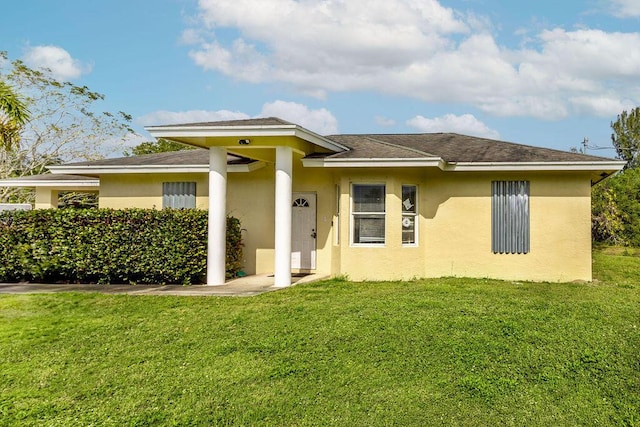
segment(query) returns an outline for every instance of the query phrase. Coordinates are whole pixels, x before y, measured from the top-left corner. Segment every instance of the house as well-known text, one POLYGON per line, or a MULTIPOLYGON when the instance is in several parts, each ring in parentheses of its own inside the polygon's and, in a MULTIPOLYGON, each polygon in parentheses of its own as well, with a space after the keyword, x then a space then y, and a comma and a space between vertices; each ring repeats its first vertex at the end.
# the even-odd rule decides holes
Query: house
POLYGON ((208 285, 224 284, 225 217, 228 213, 240 219, 244 230, 245 256, 244 270, 249 274, 274 273, 275 286, 289 286, 292 272, 311 272, 346 276, 353 280, 397 280, 421 277, 458 276, 515 280, 552 281, 591 280, 590 186, 623 168, 622 161, 449 133, 320 136, 298 125, 275 118, 256 119, 147 127, 151 135, 193 146, 195 150, 50 166, 51 174, 19 180, 3 180, 0 185, 34 186, 37 193, 36 208, 55 207, 57 190, 82 188, 99 192, 99 206, 106 208, 200 208, 209 210, 208 285))

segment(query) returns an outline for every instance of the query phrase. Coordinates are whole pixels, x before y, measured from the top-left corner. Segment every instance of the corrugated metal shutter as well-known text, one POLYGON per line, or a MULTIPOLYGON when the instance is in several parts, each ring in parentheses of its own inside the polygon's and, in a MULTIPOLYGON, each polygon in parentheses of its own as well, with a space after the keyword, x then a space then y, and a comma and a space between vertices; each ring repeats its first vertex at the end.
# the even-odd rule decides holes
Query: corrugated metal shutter
POLYGON ((177 209, 182 208, 195 208, 196 204, 196 182, 163 182, 163 208, 173 208, 177 209))
POLYGON ((492 252, 497 253, 526 253, 530 252, 529 199, 529 181, 492 181, 492 252))

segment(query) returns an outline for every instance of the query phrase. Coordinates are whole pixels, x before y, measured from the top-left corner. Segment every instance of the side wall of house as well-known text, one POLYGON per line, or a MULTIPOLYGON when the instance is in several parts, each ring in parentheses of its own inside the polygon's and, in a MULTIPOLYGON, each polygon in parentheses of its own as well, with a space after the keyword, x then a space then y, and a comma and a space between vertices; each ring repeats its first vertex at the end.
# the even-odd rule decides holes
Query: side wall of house
POLYGON ((353 170, 344 172, 341 178, 341 229, 350 231, 341 235, 340 270, 354 280, 389 280, 425 277, 459 276, 464 277, 486 277, 515 280, 556 281, 591 280, 590 181, 588 175, 572 173, 543 173, 514 174, 446 172, 427 170, 353 170), (530 230, 531 248, 528 254, 494 254, 491 249, 491 216, 492 184, 493 180, 528 180, 530 184, 530 230), (381 246, 362 246, 352 244, 351 188, 353 183, 381 183, 386 185, 386 229, 385 244, 381 246), (418 184, 419 238, 417 246, 403 246, 401 242, 402 200, 402 184, 418 184))
POLYGON ((108 174, 100 176, 99 208, 119 209, 130 208, 161 209, 163 202, 163 182, 196 182, 196 209, 208 209, 208 177, 206 173, 149 174, 136 173, 134 174, 108 174))

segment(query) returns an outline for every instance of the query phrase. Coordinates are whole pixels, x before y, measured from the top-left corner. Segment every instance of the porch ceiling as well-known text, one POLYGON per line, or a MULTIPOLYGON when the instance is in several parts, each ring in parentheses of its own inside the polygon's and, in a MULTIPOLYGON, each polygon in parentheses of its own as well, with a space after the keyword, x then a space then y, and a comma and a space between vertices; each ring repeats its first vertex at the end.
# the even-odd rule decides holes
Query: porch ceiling
POLYGON ((203 148, 216 147, 224 147, 231 153, 244 157, 257 160, 273 162, 275 158, 275 148, 279 146, 287 146, 292 148, 296 152, 304 156, 319 152, 326 153, 330 151, 317 146, 297 137, 291 136, 245 136, 223 137, 211 137, 173 136, 162 138, 192 146, 203 148))

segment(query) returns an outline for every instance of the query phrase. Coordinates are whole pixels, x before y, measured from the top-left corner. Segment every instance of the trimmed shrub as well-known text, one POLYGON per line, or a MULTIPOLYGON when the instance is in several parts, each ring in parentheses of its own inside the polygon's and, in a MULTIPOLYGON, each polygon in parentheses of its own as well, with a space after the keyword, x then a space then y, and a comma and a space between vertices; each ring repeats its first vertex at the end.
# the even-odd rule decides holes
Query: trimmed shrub
MULTIPOLYGON (((0 220, 0 281, 9 282, 25 281, 40 282, 161 284, 169 283, 190 284, 204 282, 206 273, 207 235, 207 212, 202 210, 104 209, 53 209, 44 210, 1 212, 0 220)), ((230 216, 227 220, 227 278, 234 277, 241 268, 242 249, 240 221, 230 216)))

